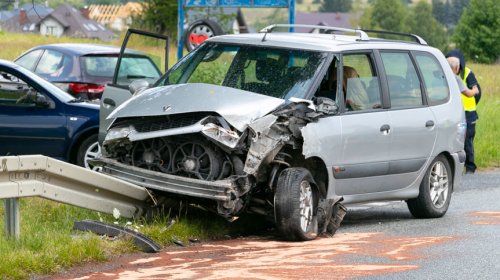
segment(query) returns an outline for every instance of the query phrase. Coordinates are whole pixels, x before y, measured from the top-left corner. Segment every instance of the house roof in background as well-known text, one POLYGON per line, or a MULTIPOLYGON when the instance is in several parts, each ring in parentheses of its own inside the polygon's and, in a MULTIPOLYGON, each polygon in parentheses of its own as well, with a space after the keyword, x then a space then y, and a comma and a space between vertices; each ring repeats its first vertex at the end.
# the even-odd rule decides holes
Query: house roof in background
POLYGON ((0 12, 0 22, 6 21, 6 20, 15 15, 16 14, 12 11, 7 10, 3 10, 1 11, 0 12))
POLYGON ((127 18, 134 15, 141 14, 144 6, 140 3, 134 2, 129 2, 124 5, 111 5, 97 4, 93 4, 89 6, 89 14, 90 18, 96 21, 104 24, 113 22, 118 18, 123 18, 121 19, 127 18))
POLYGON ((41 23, 47 19, 52 18, 58 22, 65 27, 65 31, 64 35, 74 37, 94 38, 106 41, 111 40, 115 37, 115 34, 107 29, 105 27, 93 20, 88 19, 83 16, 79 10, 70 5, 66 4, 62 4, 51 13, 44 18, 41 23))
POLYGON ((19 15, 20 10, 25 10, 29 18, 30 17, 38 17, 42 18, 44 17, 53 11, 53 9, 44 5, 40 4, 36 4, 26 3, 28 4, 24 4, 17 8, 12 10, 4 10, 0 11, 0 21, 4 21, 14 16, 19 15))
POLYGON ((38 32, 38 25, 41 20, 41 19, 38 15, 27 16, 27 21, 23 24, 20 23, 20 17, 19 13, 18 13, 0 24, 3 30, 10 32, 18 33, 29 32, 38 32))
MULTIPOLYGON (((297 24, 320 25, 324 25, 345 28, 356 28, 356 26, 352 26, 352 21, 357 19, 361 16, 359 14, 347 13, 307 13, 297 12, 295 18, 295 23, 297 24)), ((312 32, 313 30, 305 28, 296 28, 297 32, 312 32)))

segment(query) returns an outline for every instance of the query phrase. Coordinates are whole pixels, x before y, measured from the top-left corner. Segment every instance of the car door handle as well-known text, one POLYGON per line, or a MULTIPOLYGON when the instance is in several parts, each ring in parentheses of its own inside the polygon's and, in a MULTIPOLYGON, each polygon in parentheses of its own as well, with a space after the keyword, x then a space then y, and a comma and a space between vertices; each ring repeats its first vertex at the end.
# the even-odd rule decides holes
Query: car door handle
POLYGON ((426 122, 425 125, 427 128, 432 127, 435 125, 434 121, 430 120, 426 122))
POLYGON ((106 106, 107 105, 114 107, 116 106, 116 104, 114 100, 108 98, 104 98, 103 102, 106 106))
POLYGON ((390 131, 390 126, 387 124, 385 124, 380 127, 380 131, 384 134, 388 134, 390 131))

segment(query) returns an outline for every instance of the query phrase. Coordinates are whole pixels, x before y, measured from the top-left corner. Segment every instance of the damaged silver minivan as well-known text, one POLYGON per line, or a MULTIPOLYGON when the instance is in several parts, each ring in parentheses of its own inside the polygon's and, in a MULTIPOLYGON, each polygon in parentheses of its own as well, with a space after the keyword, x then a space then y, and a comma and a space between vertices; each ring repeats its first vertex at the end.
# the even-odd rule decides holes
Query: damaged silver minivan
POLYGON ((181 60, 148 90, 140 82, 132 84, 134 95, 109 115, 108 120, 112 120, 103 143, 103 156, 97 161, 105 173, 148 188, 158 197, 191 201, 204 206, 231 220, 244 213, 256 213, 272 218, 284 238, 290 240, 310 240, 323 233, 334 234, 345 213, 344 204, 385 200, 406 200, 411 213, 418 218, 442 217, 448 209, 453 189, 463 171, 465 122, 458 86, 442 53, 417 36, 411 35, 417 42, 374 39, 361 30, 346 30, 353 35, 334 34, 345 29, 317 26, 331 34, 306 34, 271 31, 280 26, 274 25, 257 34, 228 35, 211 38, 181 60))

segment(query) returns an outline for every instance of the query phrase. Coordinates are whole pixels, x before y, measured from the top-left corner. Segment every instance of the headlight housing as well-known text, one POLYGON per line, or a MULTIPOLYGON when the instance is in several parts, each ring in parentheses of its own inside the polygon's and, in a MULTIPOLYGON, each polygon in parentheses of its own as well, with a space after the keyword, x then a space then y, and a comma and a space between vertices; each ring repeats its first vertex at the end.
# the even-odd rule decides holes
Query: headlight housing
POLYGON ((109 141, 118 139, 125 138, 132 132, 132 128, 129 126, 125 127, 119 127, 111 128, 107 133, 104 141, 109 141))

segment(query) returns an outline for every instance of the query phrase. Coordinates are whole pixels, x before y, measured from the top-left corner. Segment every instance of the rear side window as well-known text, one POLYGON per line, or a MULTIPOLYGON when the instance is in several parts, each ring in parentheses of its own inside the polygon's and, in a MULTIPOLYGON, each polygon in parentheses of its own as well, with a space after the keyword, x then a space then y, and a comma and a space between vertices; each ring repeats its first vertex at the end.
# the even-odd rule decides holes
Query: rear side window
POLYGON ((16 63, 17 64, 27 69, 32 70, 34 67, 34 65, 40 56, 43 51, 44 50, 35 50, 26 54, 15 61, 16 63))
POLYGON ((112 78, 114 74, 115 67, 117 62, 117 57, 113 56, 86 56, 81 58, 82 60, 83 69, 86 75, 100 77, 112 78))
POLYGON ((47 50, 42 56, 36 68, 35 73, 42 75, 45 78, 52 80, 52 78, 59 78, 67 76, 71 71, 72 65, 72 61, 70 57, 60 52, 52 50, 47 50))
POLYGON ((423 106, 422 94, 419 79, 416 70, 409 54, 405 52, 382 52, 381 56, 386 75, 392 108, 398 108, 423 106))
POLYGON ((435 57, 428 53, 422 52, 416 52, 415 55, 416 61, 420 70, 422 74, 428 98, 429 105, 436 105, 446 103, 449 99, 449 89, 446 80, 444 72, 438 61, 437 61, 435 57))

